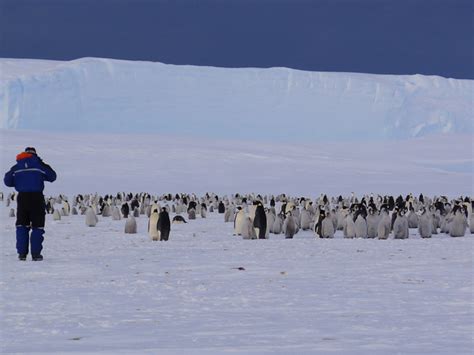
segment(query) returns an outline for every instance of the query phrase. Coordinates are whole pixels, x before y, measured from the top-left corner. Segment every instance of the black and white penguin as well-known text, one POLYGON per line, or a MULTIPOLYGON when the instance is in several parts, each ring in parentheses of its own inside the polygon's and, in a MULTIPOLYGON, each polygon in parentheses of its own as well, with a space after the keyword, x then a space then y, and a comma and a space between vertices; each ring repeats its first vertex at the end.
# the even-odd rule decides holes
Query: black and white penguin
POLYGON ((172 222, 178 224, 183 223, 187 223, 185 219, 181 215, 177 215, 173 218, 172 222))
POLYGON ((58 209, 55 209, 53 213, 53 220, 57 221, 60 220, 61 220, 61 215, 58 209))
POLYGON ((245 212, 240 206, 236 208, 238 212, 237 212, 234 219, 234 235, 242 235, 243 230, 244 226, 244 222, 246 215, 245 216, 245 212))
POLYGON ((255 212, 255 216, 253 220, 253 225, 255 229, 256 236, 260 239, 265 239, 266 232, 267 228, 267 219, 263 205, 259 203, 256 208, 255 212))
POLYGON ((167 208, 162 208, 161 213, 160 211, 157 226, 157 228, 160 234, 160 240, 164 241, 168 241, 170 233, 171 225, 169 215, 166 209, 167 208))
POLYGON ((155 241, 159 241, 161 238, 160 233, 157 227, 159 220, 159 216, 158 209, 154 208, 151 212, 148 224, 148 233, 151 240, 155 241))

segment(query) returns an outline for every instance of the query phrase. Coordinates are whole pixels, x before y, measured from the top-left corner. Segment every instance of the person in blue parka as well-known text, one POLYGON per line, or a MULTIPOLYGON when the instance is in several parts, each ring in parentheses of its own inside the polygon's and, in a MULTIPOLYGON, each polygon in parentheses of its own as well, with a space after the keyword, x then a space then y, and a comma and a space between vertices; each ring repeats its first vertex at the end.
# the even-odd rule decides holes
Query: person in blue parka
POLYGON ((45 221, 45 201, 43 193, 44 185, 44 181, 52 182, 56 180, 56 172, 36 154, 35 148, 31 147, 27 147, 24 152, 17 155, 16 159, 17 163, 5 174, 4 181, 5 185, 9 187, 14 187, 18 192, 17 199, 16 244, 19 260, 25 260, 28 254, 30 241, 30 229, 31 231, 31 253, 33 261, 38 261, 43 260, 43 256, 41 255, 45 221))

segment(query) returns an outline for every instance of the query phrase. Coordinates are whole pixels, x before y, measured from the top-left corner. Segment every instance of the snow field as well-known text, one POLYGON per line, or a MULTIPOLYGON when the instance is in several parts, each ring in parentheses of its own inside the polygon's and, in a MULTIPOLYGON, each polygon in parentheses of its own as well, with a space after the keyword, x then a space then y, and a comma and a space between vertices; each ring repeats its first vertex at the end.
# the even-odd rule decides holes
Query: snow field
POLYGON ((1 207, 2 218, 1 259, 1 353, 172 353, 261 353, 272 352, 286 354, 313 353, 445 353, 467 354, 473 351, 473 235, 455 239, 440 233, 431 239, 420 239, 415 230, 410 230, 409 240, 343 239, 340 231, 333 240, 315 238, 312 232, 301 231, 290 241, 280 235, 270 235, 270 240, 244 240, 232 235, 233 223, 224 223, 222 214, 208 213, 208 218, 193 220, 186 224, 173 224, 169 242, 152 242, 147 235, 147 217, 138 217, 138 235, 123 234, 125 220, 116 221, 100 216, 97 227, 91 228, 84 225, 85 216, 67 216, 56 222, 48 214, 42 262, 18 262, 15 247, 14 218, 7 218, 9 208, 1 207))

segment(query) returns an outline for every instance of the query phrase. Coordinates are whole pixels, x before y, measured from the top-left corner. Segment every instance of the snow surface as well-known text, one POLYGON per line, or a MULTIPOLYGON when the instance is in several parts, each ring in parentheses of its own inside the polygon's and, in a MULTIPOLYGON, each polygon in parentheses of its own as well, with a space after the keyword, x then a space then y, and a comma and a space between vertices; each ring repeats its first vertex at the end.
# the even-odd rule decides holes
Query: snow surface
POLYGON ((409 75, 404 76, 300 71, 286 68, 241 68, 237 69, 168 65, 160 63, 128 61, 94 58, 84 58, 67 62, 36 60, 0 59, 0 129, 26 129, 50 131, 122 132, 201 135, 214 138, 239 139, 292 140, 296 137, 302 141, 324 140, 329 141, 416 137, 437 133, 473 133, 473 111, 474 81, 441 78, 437 76, 409 75))
POLYGON ((398 142, 394 141, 383 142, 308 144, 278 144, 244 141, 223 141, 200 138, 189 139, 162 135, 131 135, 52 133, 8 130, 0 130, 0 165, 2 171, 7 171, 15 162, 15 156, 29 146, 36 147, 38 154, 58 172, 58 180, 52 184, 46 183, 46 192, 51 193, 115 193, 119 191, 145 191, 158 194, 173 192, 201 193, 214 192, 221 194, 244 193, 283 193, 316 197, 323 193, 334 195, 356 193, 360 194, 372 193, 402 195, 410 193, 457 197, 461 195, 474 196, 473 174, 474 160, 473 135, 448 135, 434 136, 398 142))
POLYGON ((209 213, 207 219, 200 218, 181 225, 173 225, 169 242, 152 242, 146 234, 147 216, 138 217, 139 234, 124 235, 124 220, 116 221, 99 216, 99 222, 96 228, 85 227, 85 216, 70 216, 54 222, 48 214, 42 262, 18 262, 15 247, 14 218, 7 218, 9 208, 1 205, 1 289, 0 349, 2 353, 123 353, 176 354, 269 353, 292 354, 315 353, 388 354, 472 354, 474 323, 473 280, 473 234, 454 239, 441 233, 431 239, 420 239, 414 229, 407 240, 343 239, 339 231, 333 240, 316 239, 311 232, 300 231, 293 240, 286 240, 280 235, 270 235, 270 240, 244 240, 232 235, 232 223, 224 223, 222 214, 209 213))

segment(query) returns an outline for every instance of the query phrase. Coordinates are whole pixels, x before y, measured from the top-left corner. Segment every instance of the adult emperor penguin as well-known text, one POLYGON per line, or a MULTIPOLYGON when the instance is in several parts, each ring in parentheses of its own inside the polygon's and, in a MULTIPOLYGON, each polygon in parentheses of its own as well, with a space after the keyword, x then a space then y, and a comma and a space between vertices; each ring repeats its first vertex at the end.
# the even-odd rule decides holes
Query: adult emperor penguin
POLYGON ((425 207, 422 207, 420 211, 421 214, 418 220, 418 231, 420 235, 421 238, 431 238, 432 234, 432 227, 433 225, 432 218, 429 212, 426 211, 425 207))
POLYGON ((449 225, 449 235, 452 237, 463 237, 465 234, 466 230, 468 227, 467 219, 464 207, 460 208, 458 208, 454 213, 454 217, 453 217, 451 222, 449 225))
POLYGON ((267 228, 267 220, 265 212, 263 205, 259 202, 256 207, 255 214, 255 216, 253 220, 253 226, 255 229, 255 233, 259 240, 260 239, 265 239, 266 232, 267 228))
POLYGON ((394 239, 407 239, 409 236, 409 231, 408 220, 405 213, 406 212, 404 208, 399 208, 396 218, 394 222, 393 227, 394 239))
POLYGON ((238 212, 236 213, 234 221, 234 235, 242 235, 243 230, 244 226, 244 221, 246 216, 244 211, 240 206, 238 207, 237 208, 238 212))
POLYGON ((150 216, 148 224, 148 233, 150 237, 153 241, 159 241, 161 238, 160 233, 157 227, 158 225, 159 220, 159 216, 158 209, 154 208, 151 213, 150 216))
POLYGON ((167 208, 162 208, 161 213, 160 211, 157 226, 158 231, 160 234, 160 239, 164 241, 168 241, 170 232, 170 227, 171 225, 169 215, 166 209, 167 208))
POLYGON ((381 240, 387 239, 390 233, 391 227, 391 219, 389 215, 388 208, 388 204, 387 207, 382 207, 380 213, 380 220, 377 227, 377 235, 378 239, 383 239, 381 240))

